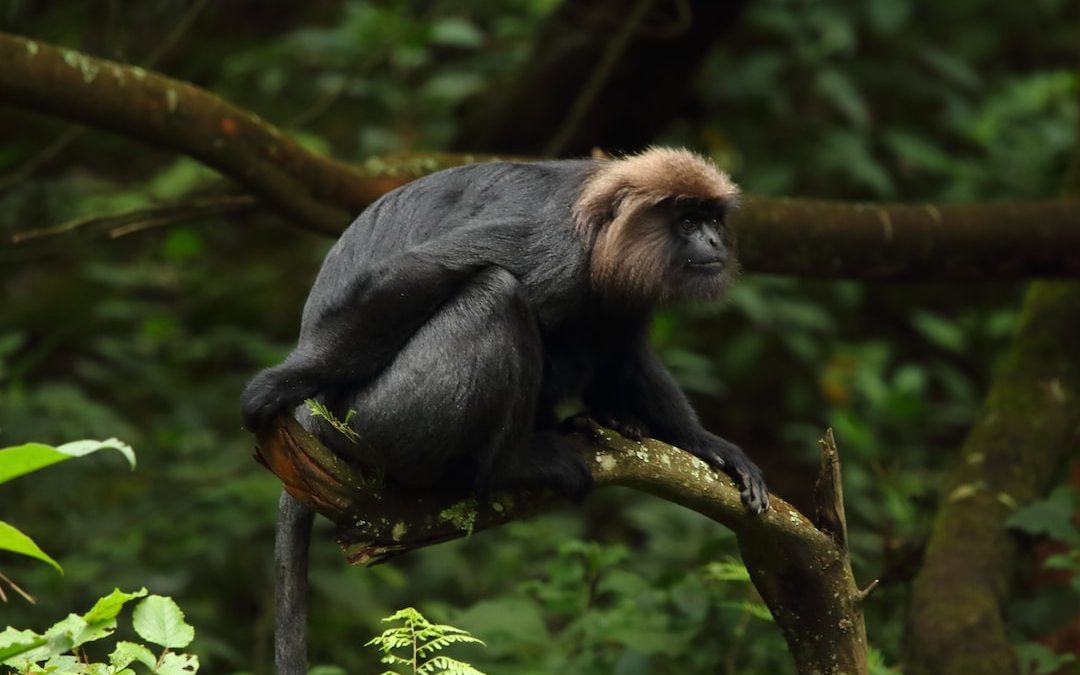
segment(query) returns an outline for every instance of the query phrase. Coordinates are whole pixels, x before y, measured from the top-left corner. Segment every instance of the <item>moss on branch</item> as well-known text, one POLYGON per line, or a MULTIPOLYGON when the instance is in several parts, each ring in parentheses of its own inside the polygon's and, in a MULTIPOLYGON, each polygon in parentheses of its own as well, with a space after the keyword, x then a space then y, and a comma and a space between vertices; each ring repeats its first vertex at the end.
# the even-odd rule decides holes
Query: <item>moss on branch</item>
MULTIPOLYGON (((196 158, 230 178, 298 226, 329 235, 339 234, 355 215, 381 195, 417 177, 452 166, 493 158, 468 154, 414 153, 372 158, 356 166, 308 151, 267 121, 200 88, 149 71, 0 32, 0 101, 113 131, 196 158)), ((958 280, 1080 276, 1080 200, 957 205, 853 204, 809 200, 752 198, 737 216, 741 262, 746 271, 828 278, 958 280)))
MULTIPOLYGON (((751 515, 741 502, 739 489, 731 480, 688 453, 655 440, 633 442, 603 428, 593 438, 577 435, 569 437, 586 456, 598 487, 617 485, 637 489, 690 508, 735 531, 751 577, 783 632, 800 673, 866 673, 866 647, 859 591, 854 582, 845 543, 834 532, 824 531, 784 501, 773 495, 770 510, 758 516, 751 515)), ((548 493, 501 493, 485 501, 460 493, 415 493, 371 487, 369 468, 348 465, 313 438, 293 418, 282 418, 258 438, 257 458, 282 480, 288 492, 335 523, 338 542, 352 564, 376 564, 407 551, 475 533, 561 505, 561 501, 548 493)), ((840 496, 836 480, 826 480, 822 495, 835 521, 840 496)), ((823 471, 838 477, 838 459, 829 434, 823 471)))

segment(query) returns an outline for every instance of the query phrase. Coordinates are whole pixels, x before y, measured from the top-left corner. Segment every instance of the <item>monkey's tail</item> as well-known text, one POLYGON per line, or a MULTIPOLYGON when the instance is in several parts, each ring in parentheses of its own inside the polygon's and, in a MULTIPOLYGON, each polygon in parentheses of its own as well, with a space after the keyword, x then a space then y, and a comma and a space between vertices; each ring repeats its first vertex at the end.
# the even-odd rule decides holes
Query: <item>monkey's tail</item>
POLYGON ((308 672, 307 663, 307 617, 309 549, 314 516, 314 510, 300 503, 283 490, 280 498, 274 550, 275 562, 275 592, 276 612, 275 635, 275 666, 278 675, 304 675, 308 672))

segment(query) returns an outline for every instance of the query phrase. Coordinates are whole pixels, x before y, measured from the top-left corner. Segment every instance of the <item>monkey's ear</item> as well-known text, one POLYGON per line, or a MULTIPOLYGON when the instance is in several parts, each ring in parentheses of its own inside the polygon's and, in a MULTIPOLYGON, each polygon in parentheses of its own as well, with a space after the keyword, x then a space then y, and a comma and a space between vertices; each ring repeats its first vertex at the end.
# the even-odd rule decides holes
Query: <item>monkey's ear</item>
POLYGON ((609 160, 613 159, 613 155, 605 151, 598 146, 594 146, 591 150, 591 158, 595 160, 609 160))

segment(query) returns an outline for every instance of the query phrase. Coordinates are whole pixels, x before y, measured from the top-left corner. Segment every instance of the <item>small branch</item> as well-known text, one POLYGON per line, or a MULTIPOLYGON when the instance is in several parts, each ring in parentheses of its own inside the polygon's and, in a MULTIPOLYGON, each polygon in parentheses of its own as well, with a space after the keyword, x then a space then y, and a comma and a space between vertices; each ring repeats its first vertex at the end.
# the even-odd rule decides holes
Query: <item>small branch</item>
MULTIPOLYGON (((13 590, 26 600, 30 604, 36 604, 36 599, 24 590, 5 574, 0 571, 0 584, 6 584, 13 590)), ((6 594, 3 593, 2 588, 0 588, 0 600, 7 602, 6 594)))
POLYGON ((642 21, 653 5, 653 0, 635 0, 635 4, 628 15, 622 20, 617 31, 610 38, 599 60, 578 93, 557 131, 544 149, 544 155, 557 157, 563 155, 580 128, 582 121, 590 111, 620 60, 642 21))
POLYGON ((864 602, 870 595, 879 585, 879 579, 874 579, 866 588, 859 590, 858 594, 858 598, 859 602, 864 602))
MULTIPOLYGON (((690 508, 735 531, 751 577, 784 634, 800 673, 866 673, 866 645, 859 591, 854 582, 846 551, 787 503, 773 495, 770 510, 756 517, 746 511, 734 482, 686 452, 652 439, 633 443, 604 428, 595 437, 569 436, 585 456, 598 487, 616 485, 634 488, 690 508)), ((466 536, 561 505, 551 494, 530 493, 498 494, 487 502, 459 493, 417 493, 371 487, 372 468, 351 466, 316 441, 293 418, 283 418, 259 436, 255 457, 281 479, 290 495, 334 521, 339 544, 352 564, 377 564, 407 551, 466 536)))
POLYGON ((86 131, 86 126, 71 126, 58 136, 42 149, 16 169, 0 177, 0 194, 27 179, 35 172, 61 153, 86 131))
POLYGON ((10 239, 12 244, 21 244, 43 238, 85 230, 106 230, 109 237, 114 238, 149 227, 165 226, 204 217, 239 214, 253 211, 258 205, 254 198, 246 195, 234 195, 222 197, 203 198, 114 214, 75 219, 60 224, 14 233, 10 239))
POLYGON ((829 535, 840 549, 847 549, 847 532, 841 480, 839 456, 832 428, 826 430, 825 438, 820 441, 822 460, 815 488, 816 513, 814 522, 819 529, 829 535))

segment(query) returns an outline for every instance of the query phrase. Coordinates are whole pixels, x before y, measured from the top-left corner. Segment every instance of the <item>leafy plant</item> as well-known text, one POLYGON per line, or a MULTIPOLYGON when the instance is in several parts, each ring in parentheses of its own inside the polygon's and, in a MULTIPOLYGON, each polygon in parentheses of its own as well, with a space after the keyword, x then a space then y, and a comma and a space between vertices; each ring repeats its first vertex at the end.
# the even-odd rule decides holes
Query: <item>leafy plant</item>
POLYGON ((163 675, 192 675, 198 671, 199 663, 195 655, 172 651, 188 646, 194 638, 194 628, 185 622, 183 613, 171 598, 155 595, 148 596, 144 588, 130 593, 117 590, 99 599, 89 611, 81 615, 71 614, 41 633, 8 627, 0 633, 0 664, 21 675, 66 674, 83 675, 135 675, 140 671, 163 675), (105 662, 90 661, 84 645, 109 637, 115 633, 118 616, 126 603, 143 597, 135 607, 132 617, 132 628, 144 641, 162 648, 157 654, 145 644, 119 640, 105 662), (142 666, 138 672, 133 668, 137 663, 142 666))
POLYGON ((336 430, 354 444, 360 443, 360 436, 353 428, 349 426, 349 422, 355 413, 355 410, 349 410, 344 420, 339 419, 323 404, 312 399, 306 399, 305 403, 311 412, 312 416, 324 419, 336 430))
MULTIPOLYGON (((85 440, 72 442, 56 447, 38 443, 29 443, 0 449, 0 484, 29 473, 75 457, 82 457, 106 448, 118 450, 127 460, 133 469, 135 465, 135 455, 130 446, 114 438, 103 441, 85 440)), ((59 564, 47 554, 29 537, 13 526, 0 519, 0 549, 37 559, 50 565, 60 572, 64 572, 59 564)), ((22 593, 7 577, 0 577, 15 589, 22 593)), ((7 599, 0 588, 0 600, 7 599)))
MULTIPOLYGON (((405 666, 412 675, 484 675, 469 664, 436 653, 453 644, 462 643, 484 643, 463 630, 450 625, 432 624, 416 609, 409 607, 384 618, 383 622, 402 622, 400 626, 388 629, 368 642, 365 646, 376 646, 382 653, 381 663, 395 666, 405 666), (405 650, 408 656, 398 656, 394 650, 405 650)), ((386 671, 381 675, 398 675, 398 671, 386 671)))

